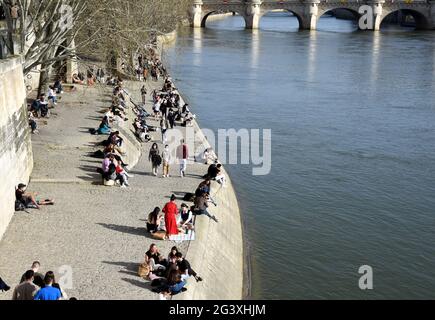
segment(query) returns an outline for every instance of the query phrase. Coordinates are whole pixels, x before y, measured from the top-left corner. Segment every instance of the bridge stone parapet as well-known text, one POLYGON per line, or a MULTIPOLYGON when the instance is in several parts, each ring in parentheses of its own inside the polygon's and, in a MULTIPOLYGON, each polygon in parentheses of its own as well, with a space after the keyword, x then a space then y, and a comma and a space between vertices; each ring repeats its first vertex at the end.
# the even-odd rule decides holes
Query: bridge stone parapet
POLYGON ((320 17, 327 12, 336 9, 345 9, 352 13, 356 19, 360 18, 362 14, 360 10, 361 6, 368 6, 372 9, 373 17, 373 22, 371 30, 379 30, 381 24, 384 18, 395 11, 401 11, 414 17, 417 29, 435 29, 435 0, 281 0, 193 0, 193 3, 190 14, 190 20, 192 27, 205 27, 206 21, 210 15, 231 12, 236 13, 244 18, 246 29, 258 29, 261 17, 270 11, 281 10, 288 11, 294 14, 299 23, 300 29, 315 30, 317 26, 317 22, 320 17))

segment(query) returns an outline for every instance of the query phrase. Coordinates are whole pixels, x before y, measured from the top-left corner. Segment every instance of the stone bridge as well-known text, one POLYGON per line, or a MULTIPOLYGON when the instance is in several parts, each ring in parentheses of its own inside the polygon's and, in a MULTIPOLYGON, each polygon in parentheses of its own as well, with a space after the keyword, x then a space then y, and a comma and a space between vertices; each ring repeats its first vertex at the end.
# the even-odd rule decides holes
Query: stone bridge
POLYGON ((246 28, 251 29, 257 29, 262 16, 271 11, 278 10, 283 10, 288 11, 294 14, 298 20, 300 29, 315 30, 319 18, 326 12, 336 9, 344 9, 351 12, 357 19, 363 15, 359 12, 360 6, 371 6, 373 13, 373 22, 371 30, 379 30, 382 21, 390 14, 398 11, 405 15, 410 15, 414 18, 417 29, 435 29, 435 0, 193 0, 193 3, 190 14, 190 22, 193 27, 205 27, 207 18, 212 14, 227 13, 231 12, 236 13, 243 17, 245 21, 246 28))

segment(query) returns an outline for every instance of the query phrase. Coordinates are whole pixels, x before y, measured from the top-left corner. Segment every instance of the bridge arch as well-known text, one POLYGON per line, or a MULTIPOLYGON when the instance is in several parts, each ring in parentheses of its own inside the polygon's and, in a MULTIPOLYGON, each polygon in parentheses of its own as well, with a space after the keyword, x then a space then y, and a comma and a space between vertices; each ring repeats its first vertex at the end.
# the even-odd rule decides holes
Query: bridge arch
POLYGON ((211 16, 215 14, 222 14, 235 13, 239 15, 239 16, 243 18, 245 25, 246 28, 247 24, 247 20, 244 14, 241 13, 235 10, 228 10, 224 11, 220 10, 213 10, 204 13, 201 20, 201 27, 203 28, 207 27, 206 26, 207 19, 211 16))
POLYGON ((383 23, 387 18, 396 13, 401 13, 405 16, 411 16, 414 20, 416 29, 431 29, 431 25, 428 16, 427 18, 427 13, 421 11, 416 8, 411 9, 405 8, 406 9, 399 8, 398 9, 394 9, 384 12, 380 22, 381 28, 383 23))
MULTIPOLYGON (((298 27, 300 30, 303 29, 306 24, 306 22, 304 19, 304 17, 303 12, 299 12, 298 10, 288 9, 284 9, 281 11, 293 14, 296 18, 298 22, 298 27)), ((272 9, 268 10, 266 9, 261 11, 259 19, 260 23, 260 27, 261 25, 261 19, 266 15, 269 13, 278 11, 272 9)))
POLYGON ((319 7, 318 18, 319 18, 324 15, 331 12, 332 13, 336 12, 337 11, 344 11, 350 14, 356 20, 358 20, 360 16, 360 15, 358 12, 358 8, 346 7, 336 6, 338 7, 320 8, 319 7))

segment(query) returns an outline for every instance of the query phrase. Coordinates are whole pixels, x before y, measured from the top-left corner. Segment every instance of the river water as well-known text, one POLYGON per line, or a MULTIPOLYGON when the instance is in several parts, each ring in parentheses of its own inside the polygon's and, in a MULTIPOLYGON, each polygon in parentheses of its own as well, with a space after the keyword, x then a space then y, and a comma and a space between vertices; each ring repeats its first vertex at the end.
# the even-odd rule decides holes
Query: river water
POLYGON ((181 29, 177 43, 165 51, 172 76, 198 116, 200 125, 214 130, 221 128, 272 128, 272 170, 268 176, 252 176, 252 166, 226 165, 235 186, 246 225, 246 236, 250 244, 252 265, 252 299, 324 299, 435 298, 435 33, 388 29, 379 32, 353 32, 354 23, 329 17, 321 18, 318 32, 297 31, 297 19, 280 14, 271 14, 262 18, 260 31, 243 30, 243 20, 237 16, 210 22, 204 30, 181 29), (373 268, 373 290, 361 290, 358 285, 360 276, 358 270, 364 264, 373 268))

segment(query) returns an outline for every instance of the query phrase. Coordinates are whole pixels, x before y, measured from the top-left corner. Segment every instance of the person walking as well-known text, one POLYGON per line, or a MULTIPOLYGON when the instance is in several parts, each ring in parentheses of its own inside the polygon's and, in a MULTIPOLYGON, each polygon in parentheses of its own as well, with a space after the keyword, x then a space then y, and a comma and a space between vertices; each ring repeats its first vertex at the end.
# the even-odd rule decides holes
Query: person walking
POLYGON ((24 282, 20 283, 14 290, 12 300, 21 300, 19 301, 28 300, 34 300, 34 297, 36 294, 40 289, 40 287, 34 284, 35 277, 34 279, 35 272, 33 270, 29 270, 25 272, 24 277, 24 282))
POLYGON ((54 276, 52 272, 47 272, 47 273, 44 279, 45 285, 45 287, 39 290, 36 294, 34 298, 34 300, 47 300, 45 301, 54 300, 60 300, 62 296, 61 290, 53 286, 54 282, 54 276))
POLYGON ((189 156, 189 152, 187 144, 186 144, 184 139, 182 139, 178 148, 177 149, 177 157, 179 161, 180 167, 180 177, 185 177, 185 175, 187 167, 187 161, 189 156))
POLYGON ((162 151, 163 169, 163 176, 164 178, 169 177, 169 172, 171 159, 171 155, 168 144, 167 146, 166 144, 163 153, 162 151))
POLYGON ((143 85, 141 89, 141 92, 142 102, 145 107, 147 95, 147 91, 145 85, 143 85))
MULTIPOLYGON (((34 272, 33 277, 33 283, 37 286, 41 288, 44 286, 44 275, 39 272, 40 267, 40 263, 39 261, 35 261, 32 263, 31 270, 34 272)), ((26 273, 23 274, 21 278, 20 283, 24 283, 26 280, 26 273)))
POLYGON ((161 164, 162 160, 157 143, 154 143, 151 148, 149 154, 149 161, 151 161, 152 165, 152 170, 154 175, 157 176, 158 174, 158 168, 161 164))
POLYGON ((169 125, 167 118, 164 115, 160 122, 161 131, 162 137, 162 143, 165 144, 166 144, 167 140, 166 133, 168 129, 169 125))

